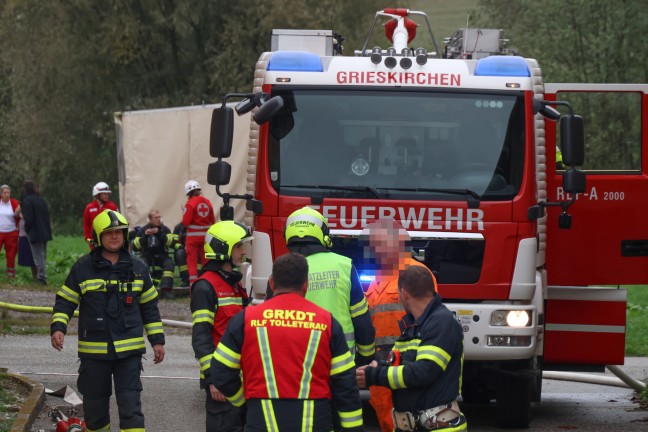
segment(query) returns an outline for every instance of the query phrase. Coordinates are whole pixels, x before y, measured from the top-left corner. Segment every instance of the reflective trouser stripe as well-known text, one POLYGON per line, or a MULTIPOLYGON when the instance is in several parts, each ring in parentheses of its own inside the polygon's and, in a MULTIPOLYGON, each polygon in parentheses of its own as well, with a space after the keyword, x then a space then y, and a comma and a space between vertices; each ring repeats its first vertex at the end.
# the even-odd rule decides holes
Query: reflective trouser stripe
POLYGON ((301 432, 312 432, 314 424, 314 400, 305 399, 303 404, 302 427, 301 432))
POLYGON ((266 430, 269 432, 280 432, 279 429, 271 400, 267 399, 263 399, 261 402, 264 418, 266 426, 266 430))

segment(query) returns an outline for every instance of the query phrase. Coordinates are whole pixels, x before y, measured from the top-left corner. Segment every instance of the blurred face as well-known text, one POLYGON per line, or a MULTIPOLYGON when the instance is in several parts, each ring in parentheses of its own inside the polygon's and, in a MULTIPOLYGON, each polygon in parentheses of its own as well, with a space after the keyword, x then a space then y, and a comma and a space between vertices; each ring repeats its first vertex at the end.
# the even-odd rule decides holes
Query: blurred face
POLYGON ((109 252, 116 252, 120 250, 124 242, 124 235, 123 230, 119 229, 105 232, 101 234, 101 244, 104 249, 109 252))
POLYGON ((232 249, 231 257, 231 261, 234 268, 239 266, 244 262, 245 258, 245 248, 243 244, 241 243, 237 243, 232 249))
POLYGON ((108 193, 100 193, 97 195, 97 199, 103 203, 106 203, 109 199, 110 194, 108 193))
POLYGON ((0 195, 3 202, 8 202, 10 197, 11 193, 10 189, 6 188, 2 189, 2 190, 0 195))
POLYGON ((381 272, 386 272, 390 273, 397 269, 401 261, 407 257, 406 246, 406 239, 405 234, 393 226, 388 228, 378 228, 372 231, 370 239, 370 244, 377 262, 381 267, 381 272))
POLYGON ((150 221, 151 225, 155 227, 159 227, 161 224, 161 215, 158 213, 152 213, 150 217, 150 221))

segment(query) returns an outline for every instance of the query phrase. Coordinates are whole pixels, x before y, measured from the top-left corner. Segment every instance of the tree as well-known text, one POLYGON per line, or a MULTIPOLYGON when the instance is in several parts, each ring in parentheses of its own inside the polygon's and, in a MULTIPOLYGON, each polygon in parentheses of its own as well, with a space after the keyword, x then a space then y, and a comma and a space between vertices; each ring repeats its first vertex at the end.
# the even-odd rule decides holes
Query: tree
MULTIPOLYGON (((521 55, 538 59, 542 68, 545 82, 608 83, 645 83, 648 79, 648 58, 644 55, 646 42, 645 31, 648 26, 648 16, 644 12, 648 7, 648 0, 626 0, 611 2, 603 0, 576 0, 568 2, 560 0, 549 0, 542 2, 523 0, 513 2, 500 0, 480 0, 479 26, 502 28, 514 47, 518 48, 521 55)), ((565 93, 562 97, 572 103, 576 112, 584 117, 586 136, 586 159, 585 168, 589 170, 608 170, 615 169, 640 170, 641 144, 641 121, 637 94, 619 94, 602 98, 592 94, 565 93)))

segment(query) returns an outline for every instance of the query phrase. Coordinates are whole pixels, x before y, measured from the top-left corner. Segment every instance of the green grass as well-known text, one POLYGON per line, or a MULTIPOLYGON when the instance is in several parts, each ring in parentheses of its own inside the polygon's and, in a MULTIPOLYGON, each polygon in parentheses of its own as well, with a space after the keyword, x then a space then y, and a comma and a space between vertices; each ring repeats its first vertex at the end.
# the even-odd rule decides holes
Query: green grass
POLYGON ((26 395, 15 382, 8 377, 5 372, 0 372, 0 432, 9 432, 13 424, 14 423, 23 400, 26 395))
POLYGON ((628 294, 626 343, 626 354, 636 356, 648 356, 648 285, 626 286, 628 294))
MULTIPOLYGON (((48 285, 53 288, 49 290, 55 290, 63 284, 68 273, 73 263, 84 254, 89 253, 89 248, 82 237, 70 236, 55 236, 53 240, 48 243, 47 256, 47 271, 48 285)), ((16 258, 17 277, 13 280, 9 279, 5 275, 6 263, 4 248, 0 254, 0 287, 8 285, 16 289, 25 288, 34 289, 41 286, 32 280, 31 268, 18 266, 16 258)))

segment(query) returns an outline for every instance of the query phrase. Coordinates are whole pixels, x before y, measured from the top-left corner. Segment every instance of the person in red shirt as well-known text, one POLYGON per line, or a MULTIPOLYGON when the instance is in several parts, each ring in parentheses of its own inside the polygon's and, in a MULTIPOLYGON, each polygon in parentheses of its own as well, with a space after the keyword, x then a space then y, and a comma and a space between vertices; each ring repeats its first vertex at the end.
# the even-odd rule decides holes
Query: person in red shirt
POLYGON ((185 248, 189 278, 189 284, 195 282, 198 276, 198 263, 203 264, 203 246, 205 239, 205 235, 210 227, 215 223, 215 214, 211 202, 202 195, 200 184, 194 180, 190 180, 185 184, 184 191, 188 199, 185 207, 181 223, 186 229, 185 248))
POLYGON ((109 200, 111 192, 109 185, 104 182, 99 182, 94 185, 92 192, 94 199, 85 208, 83 217, 84 229, 84 237, 92 250, 94 246, 92 238, 92 224, 96 216, 105 210, 109 210, 118 211, 116 204, 109 200))

